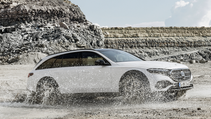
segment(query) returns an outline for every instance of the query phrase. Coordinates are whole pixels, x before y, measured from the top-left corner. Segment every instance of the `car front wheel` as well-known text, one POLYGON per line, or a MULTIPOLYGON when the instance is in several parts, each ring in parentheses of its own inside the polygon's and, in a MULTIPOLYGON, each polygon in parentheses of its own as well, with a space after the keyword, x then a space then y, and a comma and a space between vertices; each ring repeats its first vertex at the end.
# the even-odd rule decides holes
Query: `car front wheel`
POLYGON ((146 101, 149 97, 150 93, 150 89, 148 80, 146 76, 142 73, 137 71, 131 71, 127 73, 122 77, 122 79, 120 83, 120 95, 124 98, 123 101, 130 102, 141 102, 146 101))

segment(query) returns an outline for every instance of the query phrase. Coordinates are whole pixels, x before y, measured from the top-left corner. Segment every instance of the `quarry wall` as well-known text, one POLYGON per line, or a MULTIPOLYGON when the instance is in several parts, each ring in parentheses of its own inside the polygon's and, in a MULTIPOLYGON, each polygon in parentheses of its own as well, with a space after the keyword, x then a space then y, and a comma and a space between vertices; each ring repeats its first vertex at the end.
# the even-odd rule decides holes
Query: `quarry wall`
POLYGON ((118 27, 114 27, 110 28, 102 28, 102 29, 104 33, 105 38, 132 38, 149 37, 211 37, 211 27, 146 27, 140 28, 128 27, 124 28, 118 27))
POLYGON ((116 27, 111 28, 101 28, 105 37, 104 46, 106 48, 122 49, 138 56, 144 59, 153 60, 173 60, 178 62, 182 60, 183 61, 187 61, 196 60, 196 62, 202 62, 206 61, 211 60, 211 54, 210 50, 211 42, 211 27, 156 27, 136 28, 128 27, 124 28, 116 27))

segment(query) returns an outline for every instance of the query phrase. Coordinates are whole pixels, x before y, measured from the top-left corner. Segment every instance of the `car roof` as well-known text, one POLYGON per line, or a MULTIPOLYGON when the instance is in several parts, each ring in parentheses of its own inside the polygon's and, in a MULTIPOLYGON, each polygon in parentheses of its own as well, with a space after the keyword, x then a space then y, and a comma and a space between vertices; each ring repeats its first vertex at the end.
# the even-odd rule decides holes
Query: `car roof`
POLYGON ((93 49, 79 49, 75 50, 72 50, 60 52, 56 52, 58 53, 48 55, 47 57, 59 54, 68 53, 76 51, 82 51, 91 50, 95 50, 93 49))
POLYGON ((68 53, 76 51, 100 51, 113 50, 118 50, 116 49, 78 49, 76 50, 72 50, 61 52, 60 52, 53 54, 48 55, 47 57, 53 56, 56 55, 54 56, 61 54, 68 53))
POLYGON ((76 50, 71 50, 62 52, 54 53, 56 54, 51 54, 45 57, 38 62, 40 63, 37 63, 37 65, 44 61, 45 61, 53 57, 55 57, 61 54, 64 54, 73 52, 77 51, 75 52, 80 51, 100 51, 113 50, 118 50, 116 49, 78 49, 76 50))
POLYGON ((117 49, 94 49, 94 50, 98 51, 102 51, 115 50, 119 50, 117 49))

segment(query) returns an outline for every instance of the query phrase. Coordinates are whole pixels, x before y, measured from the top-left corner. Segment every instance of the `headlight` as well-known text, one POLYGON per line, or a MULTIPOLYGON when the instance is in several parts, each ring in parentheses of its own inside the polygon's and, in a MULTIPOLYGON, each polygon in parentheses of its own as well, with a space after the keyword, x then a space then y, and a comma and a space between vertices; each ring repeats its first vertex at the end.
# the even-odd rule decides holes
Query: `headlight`
POLYGON ((172 71, 168 69, 156 68, 151 68, 146 70, 151 73, 162 74, 169 76, 170 75, 170 71, 172 71))
POLYGON ((162 89, 168 87, 170 85, 172 85, 172 83, 168 81, 158 81, 156 85, 154 86, 158 89, 162 89))

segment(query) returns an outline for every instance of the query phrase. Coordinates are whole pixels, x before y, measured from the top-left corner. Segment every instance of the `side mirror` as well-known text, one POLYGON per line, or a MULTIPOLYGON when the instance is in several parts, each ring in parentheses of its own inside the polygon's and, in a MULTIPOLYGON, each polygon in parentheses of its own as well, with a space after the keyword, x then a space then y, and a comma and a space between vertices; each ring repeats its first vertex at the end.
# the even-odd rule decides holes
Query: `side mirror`
POLYGON ((110 65, 110 64, 105 62, 104 60, 100 59, 95 61, 95 65, 110 65))

